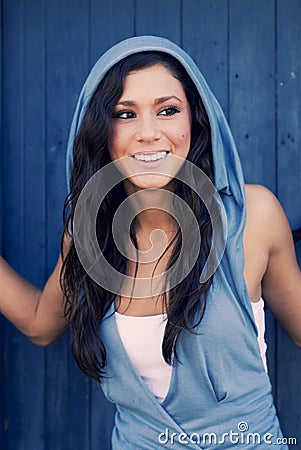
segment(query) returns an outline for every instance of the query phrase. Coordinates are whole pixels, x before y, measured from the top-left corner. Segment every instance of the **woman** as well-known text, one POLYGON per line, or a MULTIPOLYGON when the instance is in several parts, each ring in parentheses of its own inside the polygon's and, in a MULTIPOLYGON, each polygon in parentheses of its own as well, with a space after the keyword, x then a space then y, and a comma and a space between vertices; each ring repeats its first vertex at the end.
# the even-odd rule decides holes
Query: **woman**
POLYGON ((262 297, 296 344, 301 343, 301 276, 296 260, 289 225, 279 203, 267 189, 259 186, 245 186, 236 149, 223 113, 196 66, 184 51, 165 39, 147 36, 129 39, 111 48, 97 63, 89 75, 79 98, 70 133, 67 156, 67 171, 70 193, 66 202, 66 217, 61 256, 53 273, 42 292, 26 283, 1 260, 1 284, 0 305, 2 313, 37 344, 45 346, 60 336, 68 325, 72 332, 74 357, 83 371, 101 383, 104 393, 117 406, 112 441, 113 449, 195 448, 237 448, 276 445, 283 450, 288 447, 280 442, 282 436, 272 399, 270 382, 265 369, 263 327, 262 297), (178 258, 182 258, 175 271, 170 270, 178 258), (165 233, 155 235, 151 233, 159 229, 165 233), (195 223, 200 233, 198 242, 195 223))

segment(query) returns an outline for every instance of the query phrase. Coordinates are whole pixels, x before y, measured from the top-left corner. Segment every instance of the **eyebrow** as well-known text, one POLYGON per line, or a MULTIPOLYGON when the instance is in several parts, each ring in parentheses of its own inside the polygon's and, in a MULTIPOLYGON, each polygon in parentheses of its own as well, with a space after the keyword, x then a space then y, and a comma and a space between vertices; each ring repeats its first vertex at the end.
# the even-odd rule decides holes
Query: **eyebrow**
MULTIPOLYGON (((159 105, 165 102, 170 100, 175 99, 181 103, 182 103, 182 100, 177 97, 178 96, 173 95, 169 96, 166 96, 160 97, 154 100, 155 105, 159 105)), ((130 107, 132 107, 136 105, 136 104, 134 101, 130 100, 126 100, 118 102, 116 106, 119 105, 130 107)))
POLYGON ((171 96, 167 96, 158 98, 155 100, 155 104, 158 105, 163 103, 172 99, 176 99, 178 101, 182 103, 182 99, 181 101, 177 96, 173 95, 171 96))

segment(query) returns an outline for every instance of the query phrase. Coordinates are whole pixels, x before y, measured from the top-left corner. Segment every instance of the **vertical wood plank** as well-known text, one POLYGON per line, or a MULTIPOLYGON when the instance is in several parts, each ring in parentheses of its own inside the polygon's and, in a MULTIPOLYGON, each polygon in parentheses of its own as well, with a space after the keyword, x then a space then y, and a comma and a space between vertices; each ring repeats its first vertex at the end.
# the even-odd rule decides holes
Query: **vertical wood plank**
POLYGON ((178 44, 181 44, 181 4, 180 0, 167 1, 163 0, 158 0, 155 2, 151 0, 139 0, 136 4, 136 35, 156 35, 168 38, 178 44))
MULTIPOLYGON (((45 68, 44 39, 45 31, 44 24, 45 8, 44 1, 34 2, 34 8, 32 0, 23 0, 23 70, 24 83, 22 87, 23 91, 23 149, 24 155, 23 162, 24 184, 24 218, 23 263, 24 267, 23 274, 29 281, 40 287, 44 285, 46 264, 45 263, 46 243, 45 228, 46 223, 45 210, 45 105, 45 68)), ((44 350, 35 346, 27 338, 22 338, 22 343, 24 355, 23 367, 18 370, 23 372, 19 382, 22 387, 22 443, 25 450, 30 450, 35 446, 44 449, 44 431, 45 419, 44 414, 45 390, 45 365, 44 350), (24 412, 30 408, 30 415, 24 412)))
MULTIPOLYGON (((292 228, 301 227, 301 168, 300 131, 301 65, 301 3, 297 0, 278 0, 277 23, 277 34, 278 38, 277 53, 277 97, 278 101, 277 120, 278 127, 277 132, 278 155, 277 178, 278 196, 288 216, 292 228)), ((301 351, 288 338, 279 326, 277 348, 277 354, 279 363, 278 367, 277 404, 284 435, 290 437, 296 437, 298 442, 301 442, 301 386, 300 382, 301 362, 301 351)))
POLYGON ((200 3, 198 0, 191 0, 188 2, 183 1, 182 26, 182 43, 183 47, 193 58, 201 70, 214 94, 215 94, 223 109, 226 116, 228 115, 228 76, 229 72, 228 61, 228 4, 227 0, 222 0, 218 2, 213 2, 210 0, 205 0, 200 3))
POLYGON ((79 94, 88 72, 90 63, 89 58, 90 53, 89 44, 90 22, 89 0, 69 0, 69 23, 68 32, 69 36, 68 45, 68 57, 65 63, 68 68, 68 82, 67 117, 67 133, 68 135, 73 114, 79 94))
MULTIPOLYGON (((47 2, 46 20, 47 24, 47 39, 46 44, 47 64, 46 68, 47 84, 47 164, 46 172, 47 192, 47 268, 48 274, 52 271, 58 256, 60 240, 62 229, 62 211, 64 199, 66 195, 65 168, 65 160, 66 148, 72 113, 75 106, 74 101, 75 93, 81 84, 87 69, 88 1, 62 2, 58 0, 47 2)), ((47 449, 65 450, 69 448, 89 448, 89 415, 86 384, 83 376, 75 366, 71 358, 69 337, 68 333, 47 349, 47 389, 46 420, 47 426, 46 441, 47 449)))
POLYGON ((4 0, 3 3, 3 80, 3 90, 2 94, 3 104, 3 114, 2 118, 3 132, 2 141, 3 145, 3 149, 9 149, 9 151, 3 151, 3 166, 5 169, 3 173, 3 205, 6 215, 3 225, 3 238, 5 242, 4 252, 8 255, 12 255, 16 269, 22 271, 22 265, 20 255, 20 245, 23 241, 22 213, 23 207, 23 172, 22 168, 23 158, 23 127, 22 118, 23 74, 22 41, 23 37, 22 22, 22 15, 18 13, 22 8, 22 0, 15 1, 14 4, 4 0), (10 233, 13 229, 17 235, 10 233))
MULTIPOLYGON (((24 226, 23 201, 23 106, 22 102, 23 94, 23 57, 22 53, 23 41, 22 1, 11 2, 4 0, 3 5, 3 95, 3 137, 2 135, 3 149, 7 149, 3 154, 3 165, 5 169, 3 173, 3 205, 5 212, 5 220, 3 224, 4 256, 17 270, 22 272, 23 268, 22 260, 23 250, 22 246, 24 226)), ((18 448, 23 449, 20 430, 22 429, 22 387, 19 382, 23 361, 23 351, 19 333, 7 322, 5 329, 4 396, 5 413, 4 444, 7 450, 18 448)))
POLYGON ((287 0, 289 1, 278 0, 278 18, 277 29, 278 35, 277 58, 277 95, 278 101, 277 122, 278 126, 277 133, 278 155, 277 180, 278 182, 278 196, 284 207, 289 218, 292 230, 301 226, 301 148, 300 126, 301 114, 300 100, 301 96, 301 31, 301 3, 297 0, 287 0))
POLYGON ((265 185, 274 191, 276 186, 275 171, 275 84, 274 76, 275 62, 275 15, 274 0, 267 0, 263 2, 259 0, 233 0, 229 3, 230 9, 229 57, 230 67, 230 111, 229 118, 242 160, 246 181, 259 183, 265 185))

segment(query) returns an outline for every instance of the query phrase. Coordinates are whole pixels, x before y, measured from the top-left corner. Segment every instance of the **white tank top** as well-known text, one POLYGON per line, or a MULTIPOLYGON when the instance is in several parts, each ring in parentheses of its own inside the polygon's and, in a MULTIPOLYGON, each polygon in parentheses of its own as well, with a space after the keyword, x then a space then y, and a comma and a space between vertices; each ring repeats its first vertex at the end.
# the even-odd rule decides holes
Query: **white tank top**
POLYGON ((268 371, 267 366, 266 353, 267 347, 265 339, 265 322, 264 305, 264 301, 261 297, 260 300, 256 302, 251 302, 254 317, 258 332, 258 336, 257 338, 259 346, 261 356, 265 370, 268 371))
MULTIPOLYGON (((115 312, 116 321, 119 334, 124 347, 134 367, 150 390, 160 402, 166 397, 170 383, 172 367, 165 362, 162 353, 162 344, 167 318, 167 314, 162 314, 150 316, 128 316, 115 312)), ((252 304, 253 313, 258 331, 258 340, 262 361, 267 372, 266 355, 266 345, 264 337, 265 330, 264 309, 264 303, 262 299, 257 302, 252 304)))

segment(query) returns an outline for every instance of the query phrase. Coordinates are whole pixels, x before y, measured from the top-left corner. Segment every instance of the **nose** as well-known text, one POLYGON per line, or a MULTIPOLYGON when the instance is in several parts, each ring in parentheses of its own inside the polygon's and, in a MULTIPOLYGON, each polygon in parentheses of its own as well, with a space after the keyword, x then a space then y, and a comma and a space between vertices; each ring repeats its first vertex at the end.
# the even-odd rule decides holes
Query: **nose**
POLYGON ((137 141, 140 142, 149 142, 153 141, 158 140, 161 138, 161 131, 158 122, 154 116, 150 115, 145 115, 147 116, 140 117, 139 121, 137 123, 137 127, 135 135, 137 141))

